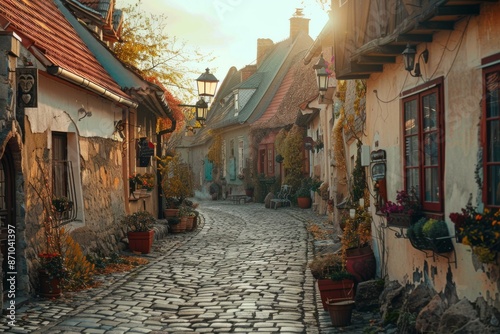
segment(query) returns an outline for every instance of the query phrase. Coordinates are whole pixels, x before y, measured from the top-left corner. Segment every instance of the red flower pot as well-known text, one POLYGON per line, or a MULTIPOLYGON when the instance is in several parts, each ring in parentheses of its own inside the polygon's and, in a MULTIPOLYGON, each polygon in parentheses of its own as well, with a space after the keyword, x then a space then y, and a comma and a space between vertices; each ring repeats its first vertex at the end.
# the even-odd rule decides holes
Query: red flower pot
POLYGON ((309 197, 299 197, 298 196, 297 201, 299 208, 303 209, 307 209, 311 207, 312 201, 313 200, 309 197))
POLYGON ((372 247, 368 245, 360 248, 352 248, 346 250, 346 270, 355 277, 357 283, 371 279, 375 277, 376 269, 376 262, 372 247))
POLYGON ((324 310, 328 310, 327 300, 340 300, 353 299, 355 291, 353 286, 355 285, 354 281, 349 279, 345 279, 340 281, 334 281, 330 279, 318 279, 317 282, 323 307, 324 310))
POLYGON ((154 229, 146 232, 128 232, 129 248, 132 252, 139 252, 143 254, 146 254, 150 253, 154 238, 154 229))
POLYGON ((40 288, 40 296, 47 298, 60 298, 62 290, 61 289, 61 279, 59 278, 52 277, 44 270, 39 270, 38 273, 40 288))

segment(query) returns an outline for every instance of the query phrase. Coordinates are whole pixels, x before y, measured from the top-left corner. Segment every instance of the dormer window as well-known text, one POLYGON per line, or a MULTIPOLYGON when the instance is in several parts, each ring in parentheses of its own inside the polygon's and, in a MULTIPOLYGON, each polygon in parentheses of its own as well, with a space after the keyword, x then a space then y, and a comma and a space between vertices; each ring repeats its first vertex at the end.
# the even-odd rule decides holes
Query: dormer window
POLYGON ((237 116, 239 111, 239 97, 238 92, 235 92, 234 97, 234 104, 235 112, 235 116, 237 116))

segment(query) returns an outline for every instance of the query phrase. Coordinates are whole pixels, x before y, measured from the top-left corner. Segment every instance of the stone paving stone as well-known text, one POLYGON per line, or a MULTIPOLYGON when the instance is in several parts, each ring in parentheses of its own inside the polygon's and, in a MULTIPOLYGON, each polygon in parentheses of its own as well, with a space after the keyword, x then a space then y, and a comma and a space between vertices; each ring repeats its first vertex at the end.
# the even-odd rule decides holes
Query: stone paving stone
MULTIPOLYGON (((244 206, 229 205, 224 201, 202 201, 199 208, 202 218, 197 232, 167 235, 163 240, 155 241, 153 252, 144 257, 150 260, 150 264, 138 268, 131 273, 120 273, 98 278, 101 287, 68 295, 56 301, 38 299, 22 308, 22 314, 29 314, 18 327, 25 333, 63 333, 76 332, 81 333, 85 330, 104 330, 108 333, 126 333, 155 332, 159 334, 188 332, 207 333, 298 333, 317 334, 338 333, 337 329, 332 327, 328 313, 322 310, 314 280, 306 266, 313 253, 313 242, 305 227, 305 220, 320 221, 326 218, 311 214, 311 210, 300 210, 294 207, 272 212, 261 204, 248 204, 244 206)), ((354 325, 342 329, 342 333, 355 334, 362 332, 363 326, 354 325)), ((0 322, 0 330, 13 331, 0 322)), ((361 315, 365 325, 369 320, 366 315, 361 315)))

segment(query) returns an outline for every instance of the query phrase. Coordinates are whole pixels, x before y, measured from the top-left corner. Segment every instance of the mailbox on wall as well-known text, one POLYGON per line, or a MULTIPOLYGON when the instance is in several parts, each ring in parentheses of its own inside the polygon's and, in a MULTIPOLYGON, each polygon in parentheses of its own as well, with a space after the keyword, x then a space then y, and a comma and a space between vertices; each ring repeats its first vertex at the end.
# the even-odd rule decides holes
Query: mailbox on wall
POLYGON ((384 206, 387 201, 386 176, 386 150, 378 150, 376 151, 372 151, 370 155, 371 165, 371 177, 374 182, 375 193, 376 195, 375 202, 375 206, 377 210, 377 213, 379 213, 382 206, 384 206))
POLYGON ((373 181, 378 181, 376 180, 384 179, 386 176, 386 154, 385 150, 378 150, 376 151, 372 151, 371 154, 371 176, 373 181))

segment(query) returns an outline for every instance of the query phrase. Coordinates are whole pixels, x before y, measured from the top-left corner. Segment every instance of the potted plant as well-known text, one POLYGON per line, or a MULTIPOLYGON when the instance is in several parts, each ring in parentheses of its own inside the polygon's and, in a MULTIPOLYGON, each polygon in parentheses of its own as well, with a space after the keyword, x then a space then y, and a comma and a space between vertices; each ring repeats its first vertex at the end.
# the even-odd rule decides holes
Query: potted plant
POLYGON ((179 211, 179 217, 181 221, 181 227, 184 226, 184 230, 187 231, 191 231, 193 228, 193 224, 195 216, 194 210, 190 205, 184 204, 180 206, 179 211))
POLYGON ((311 198, 311 191, 315 191, 320 187, 321 182, 315 181, 310 177, 302 179, 301 185, 297 190, 295 194, 297 201, 298 206, 303 209, 311 208, 312 199, 311 198))
POLYGON ((56 212, 60 213, 65 212, 71 209, 73 205, 73 202, 68 199, 67 197, 63 196, 59 197, 56 197, 52 199, 52 204, 56 212))
POLYGON ((129 176, 129 183, 130 193, 132 193, 136 190, 137 186, 137 185, 140 181, 140 178, 141 174, 139 174, 133 173, 133 174, 129 176))
POLYGON ((48 298, 57 298, 61 295, 62 289, 61 290, 62 282, 66 276, 67 272, 66 268, 64 264, 64 258, 58 253, 51 253, 46 252, 38 254, 40 260, 41 266, 38 271, 40 288, 40 296, 48 298))
POLYGON ((146 191, 152 191, 155 185, 155 175, 152 173, 145 173, 139 177, 139 184, 142 189, 146 189, 146 191))
POLYGON ((333 253, 326 253, 315 257, 309 265, 309 267, 314 278, 316 278, 324 311, 328 309, 327 303, 329 299, 334 300, 339 300, 352 299, 354 296, 354 279, 352 275, 346 271, 341 255, 333 253))
POLYGON ((423 232, 429 243, 430 247, 434 252, 439 253, 444 253, 452 251, 453 247, 447 225, 445 221, 441 220, 429 219, 422 227, 423 232))
POLYGON ((128 234, 129 247, 132 252, 137 252, 141 253, 146 254, 150 253, 154 238, 154 230, 152 229, 153 225, 156 221, 153 215, 147 211, 139 211, 128 215, 123 218, 122 222, 128 230, 127 236, 128 234))
MULTIPOLYGON (((193 195, 191 171, 190 167, 183 162, 178 154, 173 156, 166 156, 161 158, 157 158, 158 162, 158 168, 160 172, 162 193, 165 199, 166 205, 165 209, 178 209, 183 202, 185 198, 193 195)), ((167 213, 166 211, 164 215, 168 218, 167 213)))
POLYGON ((397 227, 408 228, 412 224, 422 217, 421 208, 417 197, 414 190, 411 190, 408 194, 405 190, 397 191, 396 202, 387 201, 381 209, 381 212, 387 216, 387 225, 397 227))
POLYGON ((359 206, 354 209, 350 209, 350 213, 348 217, 343 217, 343 222, 344 226, 342 238, 342 255, 345 261, 347 271, 353 275, 358 283, 375 277, 376 263, 374 254, 370 244, 371 238, 371 229, 372 217, 370 213, 366 210, 364 206, 359 206))
POLYGON ((481 212, 479 211, 469 203, 466 208, 462 208, 460 212, 451 213, 449 217, 454 224, 456 237, 457 242, 470 246, 473 253, 482 263, 490 263, 495 262, 500 251, 500 223, 498 223, 500 214, 500 210, 494 210, 486 208, 481 212))
POLYGON ((424 217, 408 228, 407 235, 413 247, 420 250, 430 250, 439 253, 444 253, 452 251, 453 247, 446 222, 442 220, 437 220, 432 218, 428 219, 424 217))

